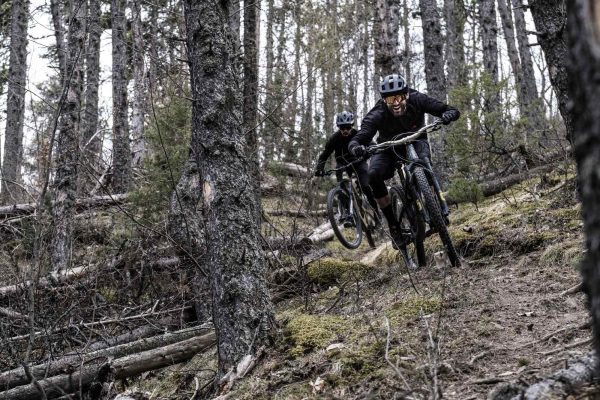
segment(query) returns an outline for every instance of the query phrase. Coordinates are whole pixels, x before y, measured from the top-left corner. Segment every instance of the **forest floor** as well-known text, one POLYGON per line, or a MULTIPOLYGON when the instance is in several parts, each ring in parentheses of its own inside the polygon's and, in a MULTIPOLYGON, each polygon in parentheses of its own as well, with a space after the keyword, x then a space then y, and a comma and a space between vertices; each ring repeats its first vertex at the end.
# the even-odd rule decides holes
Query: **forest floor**
MULTIPOLYGON (((276 305, 280 330, 278 338, 249 376, 236 384, 228 399, 308 399, 312 398, 357 399, 430 398, 434 391, 442 392, 445 399, 484 399, 496 383, 512 381, 530 384, 565 366, 566 361, 591 350, 590 331, 584 296, 581 292, 562 293, 580 282, 578 266, 583 254, 583 239, 579 205, 577 201, 574 175, 572 171, 546 177, 542 182, 536 178, 477 204, 455 207, 451 215, 451 234, 464 260, 460 268, 439 267, 432 264, 416 271, 408 271, 388 242, 373 250, 364 245, 356 251, 346 250, 336 240, 324 245, 328 256, 306 265, 289 255, 285 260, 292 265, 298 264, 303 276, 294 295, 276 305)), ((160 398, 182 398, 182 393, 193 392, 194 381, 190 378, 208 379, 215 364, 215 351, 195 357, 188 363, 150 374, 130 383, 160 398)), ((442 247, 437 239, 429 238, 427 244, 428 258, 442 247)))

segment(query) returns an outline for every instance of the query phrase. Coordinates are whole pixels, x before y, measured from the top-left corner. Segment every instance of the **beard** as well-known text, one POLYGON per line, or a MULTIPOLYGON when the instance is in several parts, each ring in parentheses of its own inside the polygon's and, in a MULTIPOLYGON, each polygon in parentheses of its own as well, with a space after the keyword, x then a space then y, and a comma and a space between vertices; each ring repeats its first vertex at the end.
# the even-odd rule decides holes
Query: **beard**
POLYGON ((392 114, 396 117, 398 117, 402 116, 406 113, 407 105, 407 101, 404 101, 399 104, 389 105, 388 104, 388 108, 392 114))

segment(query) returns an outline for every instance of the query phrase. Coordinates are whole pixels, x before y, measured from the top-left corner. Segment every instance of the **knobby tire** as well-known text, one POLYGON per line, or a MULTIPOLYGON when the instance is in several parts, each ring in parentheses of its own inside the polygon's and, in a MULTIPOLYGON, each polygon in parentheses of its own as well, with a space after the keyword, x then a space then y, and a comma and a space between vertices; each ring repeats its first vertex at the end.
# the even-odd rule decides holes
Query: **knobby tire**
POLYGON ((361 244, 363 232, 360 217, 355 206, 353 211, 354 225, 354 229, 356 233, 356 237, 351 241, 345 237, 342 231, 344 227, 340 227, 336 218, 337 211, 335 201, 337 197, 339 204, 341 196, 346 197, 349 205, 350 200, 348 193, 339 186, 337 186, 329 191, 327 198, 327 215, 335 235, 344 246, 350 249, 357 249, 361 244))
POLYGON ((453 244, 443 217, 439 203, 432 190, 426 175, 422 168, 415 168, 414 175, 417 186, 420 192, 427 211, 429 215, 431 227, 438 233, 446 249, 448 257, 453 267, 460 266, 460 259, 453 244))

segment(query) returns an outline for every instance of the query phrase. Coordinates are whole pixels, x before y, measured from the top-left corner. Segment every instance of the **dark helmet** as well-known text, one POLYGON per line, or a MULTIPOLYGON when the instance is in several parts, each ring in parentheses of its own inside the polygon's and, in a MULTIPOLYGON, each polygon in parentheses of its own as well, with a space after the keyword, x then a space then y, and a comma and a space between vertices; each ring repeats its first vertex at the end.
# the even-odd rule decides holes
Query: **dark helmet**
POLYGON ((352 112, 344 111, 339 113, 336 116, 336 124, 337 126, 344 125, 352 125, 354 122, 354 115, 352 112))
POLYGON ((385 77, 380 83, 379 87, 379 91, 382 97, 385 97, 391 95, 403 93, 407 91, 408 87, 406 81, 402 75, 398 74, 393 74, 385 77))

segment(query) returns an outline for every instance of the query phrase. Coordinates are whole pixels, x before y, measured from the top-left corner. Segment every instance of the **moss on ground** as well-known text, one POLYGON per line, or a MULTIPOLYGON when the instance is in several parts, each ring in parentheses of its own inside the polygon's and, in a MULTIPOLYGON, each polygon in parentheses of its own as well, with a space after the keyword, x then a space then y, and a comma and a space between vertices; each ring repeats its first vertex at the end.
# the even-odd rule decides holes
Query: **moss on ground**
POLYGON ((294 358, 318 349, 323 349, 329 344, 338 339, 347 332, 350 322, 341 317, 329 315, 315 315, 301 314, 292 318, 287 324, 285 328, 285 333, 286 337, 292 346, 289 353, 294 358))
POLYGON ((412 295, 392 305, 386 312, 386 316, 394 323, 399 323, 416 317, 422 314, 429 314, 437 311, 440 309, 442 302, 439 296, 434 296, 412 295))
POLYGON ((330 285, 349 280, 356 280, 363 279, 371 273, 372 268, 362 263, 355 261, 348 261, 331 258, 324 258, 308 264, 307 275, 312 282, 322 285, 330 285))

